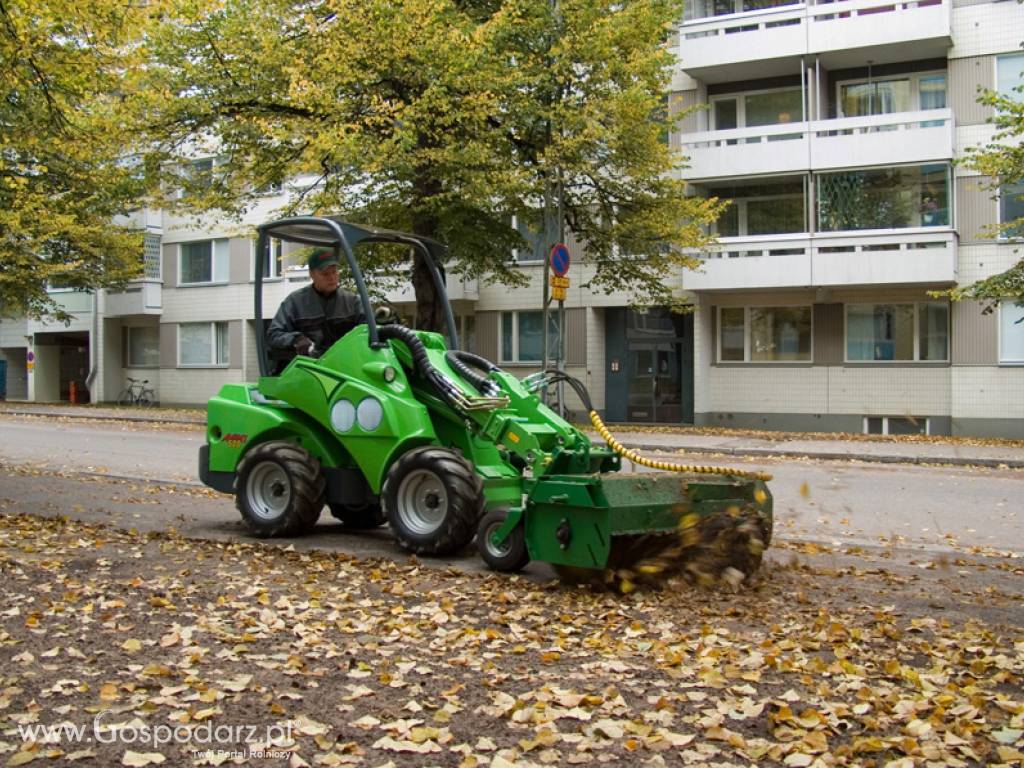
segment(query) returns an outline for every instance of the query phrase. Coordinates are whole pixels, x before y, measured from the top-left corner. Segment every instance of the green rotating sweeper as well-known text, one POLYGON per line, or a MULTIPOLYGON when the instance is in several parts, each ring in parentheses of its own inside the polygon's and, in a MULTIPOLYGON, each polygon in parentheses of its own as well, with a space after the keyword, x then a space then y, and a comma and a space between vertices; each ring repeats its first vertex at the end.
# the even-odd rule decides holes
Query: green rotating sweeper
POLYGON ((257 383, 226 384, 208 403, 206 443, 200 448, 199 475, 209 487, 235 496, 237 508, 250 531, 260 537, 295 535, 312 529, 325 506, 346 528, 365 529, 387 524, 401 548, 421 555, 452 555, 474 540, 488 566, 501 572, 522 569, 531 559, 551 563, 564 578, 612 583, 626 591, 637 582, 678 571, 701 580, 721 576, 738 581, 756 570, 771 536, 772 504, 764 474, 716 467, 686 466, 650 460, 620 445, 602 423, 581 383, 559 371, 543 371, 520 380, 479 356, 460 350, 443 276, 445 246, 422 236, 355 225, 330 217, 292 217, 259 226, 256 261, 255 310, 260 377, 257 383), (269 263, 271 240, 332 249, 341 265, 347 264, 367 322, 355 327, 317 358, 296 355, 278 375, 272 375, 262 330, 263 267, 269 263), (425 261, 443 305, 448 337, 376 319, 355 250, 382 242, 404 247, 425 261), (575 391, 605 444, 599 444, 547 407, 537 393, 561 378, 575 391), (650 467, 662 472, 622 472, 622 459, 650 467))

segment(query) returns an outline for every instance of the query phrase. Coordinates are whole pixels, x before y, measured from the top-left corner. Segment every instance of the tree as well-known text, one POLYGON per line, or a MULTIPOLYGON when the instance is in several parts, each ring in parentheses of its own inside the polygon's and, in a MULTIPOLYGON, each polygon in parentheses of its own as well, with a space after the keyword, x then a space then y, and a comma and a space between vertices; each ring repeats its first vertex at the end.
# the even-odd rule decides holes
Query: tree
MULTIPOLYGON (((298 191, 285 213, 341 213, 363 223, 412 230, 448 243, 453 273, 514 284, 523 278, 509 266, 509 250, 524 245, 510 218, 533 221, 556 180, 562 179, 566 217, 596 267, 595 288, 633 291, 638 303, 662 303, 670 298, 664 277, 667 270, 694 263, 680 249, 707 241, 702 228, 715 218, 719 204, 686 196, 684 183, 672 175, 674 159, 662 139, 667 118, 662 107, 672 59, 664 44, 672 24, 682 15, 678 0, 645 0, 624 4, 603 0, 535 0, 312 0, 229 0, 222 4, 197 5, 158 28, 148 40, 149 66, 137 74, 135 112, 148 145, 147 168, 160 173, 165 187, 185 190, 173 204, 196 210, 240 213, 259 199, 261 188, 299 178, 298 191), (221 157, 215 176, 198 184, 187 172, 189 157, 205 151, 221 157)), ((441 312, 421 264, 414 271, 418 327, 439 328, 441 312)))
POLYGON ((116 114, 122 73, 134 64, 138 49, 133 46, 155 4, 146 9, 116 0, 93 0, 86 4, 55 0, 0 0, 0 80, 3 90, 0 113, 0 308, 4 314, 67 317, 47 295, 47 285, 90 289, 121 286, 138 272, 142 264, 142 233, 114 224, 115 217, 128 211, 140 197, 140 180, 126 160, 116 114))
MULTIPOLYGON (((979 97, 978 102, 994 108, 995 112, 992 121, 997 128, 993 141, 983 146, 968 149, 964 165, 979 172, 991 181, 988 187, 998 191, 1024 182, 1024 147, 1020 138, 1024 135, 1024 102, 1014 97, 986 90, 979 97)), ((1018 306, 1024 305, 1024 257, 1008 270, 964 287, 955 288, 943 293, 955 300, 968 299, 984 302, 983 312, 990 313, 1002 300, 1013 299, 1018 306)), ((998 230, 1007 234, 1019 235, 1024 232, 1024 216, 1014 220, 1003 222, 998 230)), ((1013 89, 1017 94, 1024 93, 1024 84, 1013 89)))

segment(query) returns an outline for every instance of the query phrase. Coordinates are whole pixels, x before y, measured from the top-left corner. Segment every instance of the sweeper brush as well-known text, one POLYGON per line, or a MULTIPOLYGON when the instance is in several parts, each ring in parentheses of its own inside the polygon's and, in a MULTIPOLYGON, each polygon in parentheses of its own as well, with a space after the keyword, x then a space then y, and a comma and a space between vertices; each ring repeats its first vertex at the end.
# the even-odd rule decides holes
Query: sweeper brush
POLYGON ((728 468, 677 464, 650 459, 620 445, 603 424, 581 382, 559 371, 545 371, 521 380, 477 355, 460 350, 441 269, 446 249, 435 241, 409 234, 361 227, 334 218, 302 217, 274 221, 259 228, 255 299, 256 328, 262 327, 262 273, 272 240, 333 249, 340 263, 348 265, 366 320, 343 333, 321 356, 279 360, 273 376, 262 336, 256 336, 262 375, 256 383, 226 385, 209 401, 206 444, 200 450, 200 476, 211 487, 233 494, 244 521, 256 536, 294 535, 312 529, 325 506, 350 530, 388 524, 400 547, 421 555, 452 555, 475 539, 482 558, 496 571, 517 571, 533 560, 550 563, 565 579, 607 586, 622 591, 680 576, 699 584, 722 582, 735 586, 755 573, 772 535, 772 503, 765 474, 728 468), (374 243, 396 243, 415 252, 429 268, 448 324, 447 336, 377 321, 354 249, 374 243), (596 443, 540 401, 539 391, 562 380, 575 391, 605 444, 596 443), (622 473, 622 459, 652 471, 622 473))

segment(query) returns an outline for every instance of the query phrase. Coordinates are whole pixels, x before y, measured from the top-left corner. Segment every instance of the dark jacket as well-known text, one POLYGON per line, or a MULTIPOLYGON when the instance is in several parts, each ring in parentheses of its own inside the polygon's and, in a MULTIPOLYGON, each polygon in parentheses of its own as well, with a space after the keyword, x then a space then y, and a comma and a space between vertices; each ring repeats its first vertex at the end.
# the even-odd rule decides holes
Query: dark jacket
POLYGON ((302 335, 309 339, 315 344, 314 357, 322 354, 334 343, 357 325, 365 322, 361 304, 356 296, 339 288, 334 295, 326 298, 319 294, 311 284, 290 294, 282 303, 269 327, 267 335, 269 345, 272 349, 291 350, 302 335))

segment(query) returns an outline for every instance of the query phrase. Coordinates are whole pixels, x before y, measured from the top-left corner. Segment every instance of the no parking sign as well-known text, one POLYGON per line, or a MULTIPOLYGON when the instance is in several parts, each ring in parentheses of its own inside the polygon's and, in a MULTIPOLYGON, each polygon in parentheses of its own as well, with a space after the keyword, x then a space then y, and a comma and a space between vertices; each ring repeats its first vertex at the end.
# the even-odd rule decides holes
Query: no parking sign
POLYGON ((566 276, 571 263, 570 253, 566 245, 561 242, 552 247, 549 258, 550 267, 555 276, 551 280, 551 300, 564 301, 566 297, 566 290, 569 286, 569 280, 566 276))

